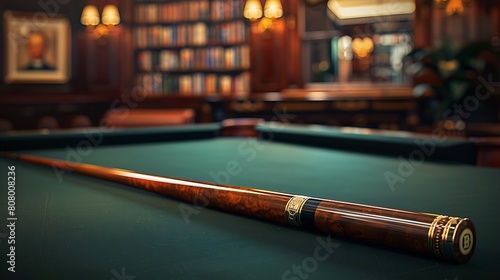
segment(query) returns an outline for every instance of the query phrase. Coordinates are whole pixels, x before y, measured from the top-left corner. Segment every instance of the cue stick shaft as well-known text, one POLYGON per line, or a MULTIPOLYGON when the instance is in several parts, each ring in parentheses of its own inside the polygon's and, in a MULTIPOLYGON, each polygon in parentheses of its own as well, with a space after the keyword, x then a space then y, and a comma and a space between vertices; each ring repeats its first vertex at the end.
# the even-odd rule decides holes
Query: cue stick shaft
POLYGON ((333 235, 385 246, 456 263, 466 263, 473 254, 476 243, 476 237, 474 225, 469 219, 358 204, 257 189, 200 182, 146 174, 120 169, 103 167, 94 165, 73 163, 66 161, 12 153, 1 153, 5 157, 51 167, 55 170, 64 170, 123 184, 165 195, 183 201, 272 222, 291 225, 307 229, 317 230, 333 235))

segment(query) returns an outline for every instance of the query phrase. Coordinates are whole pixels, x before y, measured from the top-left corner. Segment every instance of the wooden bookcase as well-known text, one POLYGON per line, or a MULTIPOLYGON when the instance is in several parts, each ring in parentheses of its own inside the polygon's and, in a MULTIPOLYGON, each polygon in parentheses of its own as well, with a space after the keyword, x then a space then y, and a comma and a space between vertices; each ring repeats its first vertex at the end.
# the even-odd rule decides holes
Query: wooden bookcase
POLYGON ((148 96, 212 96, 247 97, 250 91, 250 58, 249 27, 247 21, 243 17, 244 0, 205 0, 171 1, 133 0, 132 5, 132 35, 134 67, 134 85, 139 87, 148 96))

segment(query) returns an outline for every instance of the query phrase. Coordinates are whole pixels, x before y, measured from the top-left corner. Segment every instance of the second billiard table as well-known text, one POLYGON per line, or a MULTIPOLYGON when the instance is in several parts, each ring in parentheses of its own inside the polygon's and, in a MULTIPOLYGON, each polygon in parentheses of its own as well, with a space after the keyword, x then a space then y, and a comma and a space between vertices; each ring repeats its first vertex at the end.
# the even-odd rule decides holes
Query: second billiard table
POLYGON ((295 126, 272 123, 264 123, 255 127, 255 137, 226 137, 234 127, 211 124, 165 128, 103 129, 47 133, 22 133, 0 136, 1 150, 192 180, 242 186, 372 205, 470 218, 475 224, 477 235, 476 251, 468 264, 458 265, 326 235, 247 218, 206 208, 199 204, 191 205, 156 194, 111 182, 9 159, 0 159, 2 219, 7 226, 8 166, 15 166, 15 273, 8 271, 11 229, 4 226, 0 233, 3 279, 322 279, 482 279, 499 275, 500 249, 497 236, 500 229, 500 174, 499 169, 474 167, 476 148, 468 141, 427 137, 409 137, 403 134, 373 135, 361 129, 337 129, 314 126, 295 126))

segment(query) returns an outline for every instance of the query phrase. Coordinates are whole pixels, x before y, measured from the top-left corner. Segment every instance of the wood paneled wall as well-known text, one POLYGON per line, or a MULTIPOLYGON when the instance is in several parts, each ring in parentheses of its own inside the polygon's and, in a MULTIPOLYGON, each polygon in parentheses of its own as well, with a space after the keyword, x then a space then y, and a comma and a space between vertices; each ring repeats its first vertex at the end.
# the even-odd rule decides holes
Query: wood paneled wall
POLYGON ((460 44, 466 44, 472 42, 483 41, 488 41, 494 36, 500 36, 500 1, 494 0, 478 0, 470 1, 465 7, 464 14, 451 16, 447 15, 445 9, 434 4, 434 0, 416 0, 416 8, 414 29, 415 41, 415 47, 419 48, 426 47, 438 47, 440 43, 444 38, 448 38, 460 44))
MULTIPOLYGON (((301 87, 303 84, 300 68, 301 55, 299 34, 298 27, 298 9, 299 5, 298 0, 281 0, 284 11, 283 17, 274 21, 272 29, 262 32, 259 28, 260 20, 250 23, 251 27, 251 38, 252 92, 269 92, 280 91, 286 88, 293 87, 301 87)), ((261 1, 263 6, 265 1, 261 1)))

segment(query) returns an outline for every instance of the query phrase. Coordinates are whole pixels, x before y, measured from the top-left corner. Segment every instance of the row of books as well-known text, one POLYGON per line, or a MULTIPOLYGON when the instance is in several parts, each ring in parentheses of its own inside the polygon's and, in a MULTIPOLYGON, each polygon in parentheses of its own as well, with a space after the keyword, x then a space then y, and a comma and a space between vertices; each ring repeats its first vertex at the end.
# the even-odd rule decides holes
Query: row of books
POLYGON ((213 70, 249 69, 250 65, 250 49, 248 45, 241 45, 230 47, 209 47, 201 49, 196 49, 186 48, 178 50, 171 50, 153 51, 145 50, 137 53, 137 69, 140 71, 162 71, 213 70))
POLYGON ((247 71, 238 75, 222 75, 198 73, 187 75, 171 75, 158 73, 138 74, 136 84, 141 92, 148 96, 166 96, 170 95, 193 96, 229 96, 246 97, 250 90, 250 75, 247 71))
POLYGON ((201 22, 190 24, 185 24, 165 26, 158 25, 152 26, 146 26, 138 27, 134 29, 135 46, 139 48, 158 47, 194 46, 202 46, 208 44, 237 44, 247 41, 248 28, 243 21, 234 21, 208 25, 201 22))
POLYGON ((160 3, 140 4, 136 5, 134 18, 136 23, 171 23, 187 21, 210 21, 218 21, 236 19, 241 18, 243 13, 244 0, 192 0, 190 1, 185 1, 165 3, 165 2, 160 3))

